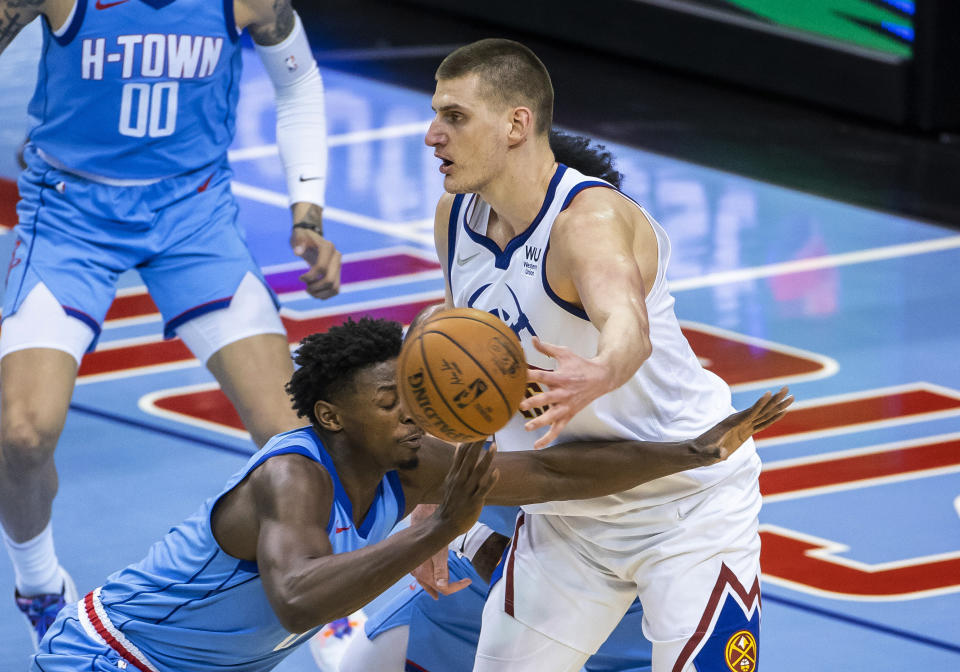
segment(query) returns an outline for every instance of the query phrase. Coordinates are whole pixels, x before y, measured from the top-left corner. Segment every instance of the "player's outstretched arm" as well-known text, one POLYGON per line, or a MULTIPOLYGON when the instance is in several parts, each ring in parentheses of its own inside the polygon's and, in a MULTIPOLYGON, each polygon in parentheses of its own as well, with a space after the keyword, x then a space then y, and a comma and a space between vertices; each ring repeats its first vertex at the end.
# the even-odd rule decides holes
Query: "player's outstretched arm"
MULTIPOLYGON (((333 486, 326 472, 314 462, 297 455, 273 457, 251 474, 248 482, 254 504, 251 518, 256 521, 256 547, 254 559, 257 563, 268 599, 282 625, 292 632, 303 632, 315 626, 349 615, 381 593, 456 536, 470 528, 478 517, 486 496, 498 479, 490 453, 481 454, 481 446, 471 445, 458 450, 444 479, 437 511, 427 520, 403 530, 379 543, 357 551, 335 555, 326 530, 333 499, 333 486)), ((230 512, 218 512, 217 517, 230 516, 230 512)))
POLYGON ((686 441, 664 443, 632 441, 606 442, 574 442, 555 445, 540 451, 524 451, 499 454, 494 462, 502 476, 487 500, 491 504, 520 505, 540 502, 590 498, 620 492, 657 478, 725 460, 751 436, 780 419, 793 400, 785 386, 775 395, 768 392, 748 409, 731 415, 700 436, 686 441))
MULTIPOLYGON (((794 400, 785 386, 777 394, 767 393, 748 409, 732 414, 698 437, 679 442, 615 441, 582 441, 559 444, 540 450, 497 453, 492 463, 501 475, 488 498, 487 504, 516 505, 597 497, 623 491, 654 479, 725 460, 751 436, 779 420, 794 400)), ((451 445, 429 436, 424 436, 419 454, 419 467, 401 473, 409 513, 416 504, 439 501, 439 485, 454 453, 451 445)))

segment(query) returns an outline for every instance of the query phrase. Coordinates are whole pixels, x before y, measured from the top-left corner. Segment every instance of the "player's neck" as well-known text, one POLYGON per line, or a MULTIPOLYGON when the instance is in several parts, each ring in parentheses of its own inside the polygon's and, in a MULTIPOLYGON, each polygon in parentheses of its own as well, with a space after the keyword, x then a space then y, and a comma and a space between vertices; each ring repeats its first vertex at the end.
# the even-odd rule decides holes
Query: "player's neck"
POLYGON ((365 514, 374 495, 386 472, 373 458, 366 453, 348 445, 344 445, 338 440, 324 442, 325 447, 333 462, 338 478, 354 509, 354 518, 362 518, 365 514))
POLYGON ((551 180, 555 173, 557 165, 549 148, 546 152, 540 151, 528 157, 517 156, 517 160, 509 161, 505 170, 479 194, 491 207, 491 226, 505 235, 508 240, 518 235, 527 229, 541 209, 551 180))

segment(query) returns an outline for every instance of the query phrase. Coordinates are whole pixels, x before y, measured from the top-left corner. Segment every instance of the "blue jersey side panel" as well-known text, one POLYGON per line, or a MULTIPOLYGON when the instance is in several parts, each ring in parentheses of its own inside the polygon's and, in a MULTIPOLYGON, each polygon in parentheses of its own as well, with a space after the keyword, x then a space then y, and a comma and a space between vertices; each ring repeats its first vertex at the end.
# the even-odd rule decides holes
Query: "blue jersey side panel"
POLYGON ((109 577, 100 594, 109 619, 152 661, 165 669, 187 669, 198 672, 228 669, 237 672, 258 672, 272 668, 298 644, 307 640, 312 631, 296 637, 281 626, 267 600, 256 564, 229 556, 219 546, 211 533, 210 517, 215 503, 264 461, 278 455, 296 453, 323 464, 335 482, 335 498, 328 524, 328 535, 335 553, 349 552, 383 540, 403 513, 403 497, 395 474, 385 476, 367 515, 358 530, 352 521, 352 507, 339 482, 334 466, 313 429, 306 427, 273 437, 227 484, 221 493, 207 501, 196 514, 177 526, 151 548, 145 559, 109 577))
POLYGON ((76 10, 61 34, 54 34, 44 20, 44 42, 36 90, 28 108, 32 121, 31 140, 45 153, 69 169, 115 179, 149 179, 181 174, 203 167, 223 158, 233 136, 241 65, 239 41, 234 22, 232 0, 177 0, 155 6, 143 0, 98 4, 91 0, 77 0, 76 10))

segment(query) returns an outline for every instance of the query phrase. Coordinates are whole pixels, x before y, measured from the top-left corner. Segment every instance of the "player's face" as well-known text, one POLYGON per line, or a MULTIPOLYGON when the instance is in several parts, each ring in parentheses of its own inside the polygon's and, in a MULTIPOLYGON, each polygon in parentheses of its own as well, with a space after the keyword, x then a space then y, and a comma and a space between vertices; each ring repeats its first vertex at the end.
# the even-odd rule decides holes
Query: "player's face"
POLYGON ((423 432, 406 412, 400 400, 396 380, 396 359, 391 359, 359 370, 354 379, 353 390, 343 396, 338 404, 343 412, 343 430, 351 446, 362 446, 384 471, 399 468, 414 468, 417 464, 417 456, 423 432))
POLYGON ((444 189, 450 193, 471 193, 482 192, 484 186, 501 172, 508 151, 507 136, 511 128, 509 110, 498 107, 484 97, 478 75, 468 75, 460 78, 439 80, 431 103, 436 114, 425 137, 425 143, 435 150, 434 154, 441 162, 440 171, 444 176, 444 189))

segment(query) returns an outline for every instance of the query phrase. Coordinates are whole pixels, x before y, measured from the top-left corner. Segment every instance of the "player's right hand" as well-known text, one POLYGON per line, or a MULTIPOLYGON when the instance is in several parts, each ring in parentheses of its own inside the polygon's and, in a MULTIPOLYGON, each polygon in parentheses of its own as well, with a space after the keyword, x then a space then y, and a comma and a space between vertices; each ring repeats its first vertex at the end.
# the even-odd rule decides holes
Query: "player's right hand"
POLYGON ((435 523, 443 526, 445 532, 452 538, 469 530, 478 519, 486 497, 499 478, 499 471, 491 467, 496 450, 495 445, 484 451, 485 439, 478 441, 459 445, 450 468, 445 479, 440 503, 433 515, 435 523))

